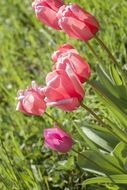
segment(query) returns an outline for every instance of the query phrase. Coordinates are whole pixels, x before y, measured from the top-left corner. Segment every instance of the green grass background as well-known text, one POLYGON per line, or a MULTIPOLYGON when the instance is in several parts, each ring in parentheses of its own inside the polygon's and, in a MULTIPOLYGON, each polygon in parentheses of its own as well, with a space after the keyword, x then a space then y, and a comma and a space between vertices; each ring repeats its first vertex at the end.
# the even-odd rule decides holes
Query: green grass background
MULTIPOLYGON (((36 18, 31 6, 32 1, 10 0, 1 0, 0 3, 0 105, 0 136, 1 140, 0 153, 0 189, 10 189, 8 190, 17 189, 29 190, 52 189, 81 189, 81 182, 92 175, 85 173, 76 165, 76 157, 75 153, 71 152, 66 155, 57 154, 45 148, 43 145, 42 133, 44 128, 53 126, 52 120, 48 118, 44 115, 42 118, 36 117, 28 117, 15 111, 16 103, 16 96, 18 89, 25 89, 33 79, 34 80, 41 85, 45 85, 45 78, 47 73, 50 72, 53 64, 51 60, 51 54, 56 50, 58 46, 64 43, 72 43, 78 50, 82 56, 88 60, 93 70, 93 76, 95 75, 94 70, 97 60, 84 43, 76 40, 69 39, 63 32, 59 32, 41 24, 36 18)), ((82 7, 96 16, 100 23, 101 27, 99 35, 108 45, 117 59, 123 67, 123 69, 127 69, 127 26, 127 0, 121 0, 72 0, 71 2, 79 3, 82 7)), ((72 121, 76 121, 79 126, 92 122, 91 117, 88 113, 84 112, 81 108, 73 113, 65 113, 52 107, 47 112, 51 114, 63 124, 66 130, 73 133, 73 137, 78 139, 78 146, 80 150, 80 139, 75 132, 72 121)), ((108 110, 99 102, 95 93, 90 89, 89 85, 86 85, 86 94, 85 103, 93 109, 95 108, 99 108, 101 114, 108 114, 108 110)), ((103 60, 109 63, 108 57, 96 43, 94 39, 90 41, 103 60)), ((86 189, 99 189, 99 187, 92 186, 86 189)))

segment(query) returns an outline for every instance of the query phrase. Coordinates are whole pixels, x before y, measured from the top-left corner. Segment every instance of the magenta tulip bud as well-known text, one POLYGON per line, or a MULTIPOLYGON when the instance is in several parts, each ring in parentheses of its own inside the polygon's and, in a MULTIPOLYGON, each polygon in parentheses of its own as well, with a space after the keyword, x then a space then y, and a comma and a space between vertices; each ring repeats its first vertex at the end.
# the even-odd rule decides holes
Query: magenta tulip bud
POLYGON ((33 81, 30 87, 23 91, 21 89, 18 93, 18 98, 17 96, 18 102, 16 110, 20 110, 19 111, 24 113, 28 115, 36 115, 40 116, 41 115, 45 112, 46 108, 46 102, 44 100, 45 97, 43 91, 42 92, 41 87, 38 87, 36 83, 33 81))
POLYGON ((57 30, 60 30, 60 28, 58 24, 58 19, 56 15, 56 14, 61 6, 64 4, 62 0, 35 0, 32 4, 32 8, 35 10, 36 16, 41 22, 57 30))
POLYGON ((62 69, 55 70, 47 75, 46 79, 46 83, 47 85, 45 88, 45 97, 46 95, 45 101, 47 102, 47 106, 55 106, 66 111, 72 111, 78 108, 80 105, 84 97, 84 91, 83 87, 78 78, 69 65, 67 65, 66 70, 62 70, 62 69))
POLYGON ((91 70, 89 65, 86 60, 84 60, 74 48, 68 44, 66 44, 62 46, 53 54, 52 59, 57 61, 53 67, 53 71, 54 69, 56 70, 61 69, 66 70, 68 64, 70 66, 79 79, 81 83, 82 83, 86 82, 89 78, 91 73, 91 70))
POLYGON ((69 35, 71 37, 75 37, 73 38, 84 40, 82 41, 87 41, 94 37, 94 35, 98 32, 99 28, 99 24, 95 17, 89 13, 83 10, 79 5, 75 4, 73 4, 66 6, 64 5, 60 8, 58 13, 57 16, 59 19, 59 25, 63 31, 69 35))
POLYGON ((53 127, 55 128, 44 129, 44 133, 45 145, 51 149, 62 153, 66 153, 70 150, 74 143, 71 137, 71 136, 61 129, 57 127, 53 127))

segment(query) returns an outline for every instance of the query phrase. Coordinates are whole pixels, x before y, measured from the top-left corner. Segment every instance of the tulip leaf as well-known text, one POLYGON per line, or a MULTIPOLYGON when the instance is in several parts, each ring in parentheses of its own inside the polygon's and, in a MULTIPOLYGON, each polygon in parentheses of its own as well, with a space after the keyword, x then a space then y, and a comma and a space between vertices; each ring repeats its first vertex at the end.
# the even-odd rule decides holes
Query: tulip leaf
POLYGON ((126 171, 127 169, 127 157, 124 164, 124 167, 126 171))
POLYGON ((87 143, 87 145, 90 149, 98 151, 96 150, 98 150, 98 146, 94 143, 93 142, 92 140, 88 138, 86 134, 84 133, 83 132, 82 128, 78 127, 76 127, 78 126, 74 124, 74 125, 76 128, 78 132, 82 138, 83 142, 85 142, 86 145, 87 143))
MULTIPOLYGON (((103 67, 99 65, 97 67, 97 71, 99 78, 99 80, 101 84, 106 90, 107 92, 108 90, 108 95, 111 96, 115 97, 115 98, 120 100, 121 104, 122 102, 122 100, 127 100, 127 91, 124 85, 124 84, 120 78, 119 74, 118 73, 113 65, 109 67, 109 70, 107 69, 103 66, 103 67), (114 75, 115 72, 115 77, 114 75)), ((126 107, 127 109, 127 104, 125 101, 125 103, 126 107)))
POLYGON ((79 154, 78 159, 78 163, 81 168, 86 171, 103 175, 107 174, 110 175, 116 174, 120 174, 124 173, 124 169, 121 166, 117 158, 110 154, 105 154, 100 152, 89 150, 87 151, 86 151, 81 154, 79 154))
POLYGON ((124 81, 123 77, 121 73, 121 71, 119 74, 118 68, 114 67, 116 66, 112 64, 109 68, 112 79, 114 81, 116 90, 119 95, 119 97, 123 99, 123 100, 127 100, 127 86, 126 82, 127 82, 127 78, 125 79, 126 81, 124 81))
MULTIPOLYGON (((127 128, 127 123, 126 114, 123 110, 123 108, 122 110, 123 103, 122 106, 119 106, 119 104, 120 104, 118 99, 116 102, 115 97, 108 95, 110 94, 99 81, 92 81, 90 82, 91 84, 98 94, 100 98, 107 107, 111 113, 116 119, 116 120, 119 119, 125 128, 126 126, 127 128)), ((126 107, 126 102, 125 105, 126 107)))
POLYGON ((114 156, 118 159, 122 166, 124 167, 125 163, 126 165, 127 153, 127 144, 126 144, 122 142, 121 142, 118 144, 117 145, 113 151, 114 152, 112 152, 114 156))
POLYGON ((120 78, 119 74, 116 69, 114 64, 112 64, 109 66, 110 72, 110 76, 111 74, 112 79, 116 85, 117 84, 119 86, 121 86, 123 83, 121 77, 120 78))
POLYGON ((96 177, 89 179, 85 180, 82 184, 82 186, 84 186, 92 184, 100 184, 109 183, 113 183, 113 182, 117 184, 127 184, 127 175, 125 174, 121 174, 123 175, 113 175, 109 176, 112 178, 110 180, 108 177, 96 177), (112 182, 111 180, 112 179, 112 182))
POLYGON ((108 133, 103 134, 103 133, 98 131, 94 129, 91 129, 87 127, 82 127, 83 132, 85 133, 88 138, 100 147, 105 150, 110 152, 111 151, 112 151, 115 144, 114 145, 115 138, 108 133), (107 140, 106 138, 107 136, 107 140))
POLYGON ((127 113, 127 91, 123 84, 121 79, 119 78, 119 82, 118 83, 118 78, 119 76, 118 73, 113 66, 111 67, 113 71, 114 74, 115 72, 115 76, 117 75, 117 78, 113 76, 111 76, 108 70, 103 66, 103 67, 99 65, 98 64, 97 71, 99 78, 100 83, 104 91, 105 88, 105 95, 113 101, 116 105, 121 108, 123 112, 127 113), (120 81, 121 80, 121 83, 120 81))
POLYGON ((118 97, 116 92, 113 86, 113 82, 110 77, 110 75, 107 69, 104 69, 104 65, 103 67, 99 65, 97 67, 97 73, 100 80, 99 80, 102 85, 103 85, 103 88, 107 89, 105 90, 111 93, 114 97, 118 97))

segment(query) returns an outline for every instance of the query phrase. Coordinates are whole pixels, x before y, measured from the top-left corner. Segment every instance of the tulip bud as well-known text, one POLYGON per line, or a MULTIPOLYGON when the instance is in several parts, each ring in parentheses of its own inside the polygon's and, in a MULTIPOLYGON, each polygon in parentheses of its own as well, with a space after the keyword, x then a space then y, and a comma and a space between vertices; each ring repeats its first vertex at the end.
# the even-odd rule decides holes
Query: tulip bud
POLYGON ((70 150, 74 143, 71 137, 71 136, 61 129, 57 127, 53 127, 55 128, 44 129, 44 133, 45 145, 51 149, 59 152, 64 153, 68 152, 70 150))

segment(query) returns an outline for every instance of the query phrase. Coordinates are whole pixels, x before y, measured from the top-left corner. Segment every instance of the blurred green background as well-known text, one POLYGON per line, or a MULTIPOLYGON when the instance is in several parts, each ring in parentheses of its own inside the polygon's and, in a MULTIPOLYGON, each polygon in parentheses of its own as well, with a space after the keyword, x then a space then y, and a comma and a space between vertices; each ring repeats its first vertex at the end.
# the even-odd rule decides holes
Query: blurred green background
MULTIPOLYGON (((42 118, 36 117, 28 117, 15 111, 16 103, 16 94, 19 89, 25 89, 33 79, 40 85, 45 85, 45 78, 47 73, 50 72, 53 64, 51 60, 51 55, 62 43, 72 43, 77 48, 81 55, 87 59, 93 70, 93 77, 96 77, 94 70, 97 61, 96 59, 84 43, 76 40, 69 39, 63 32, 59 32, 41 24, 36 18, 31 6, 32 1, 10 0, 0 0, 0 105, 0 136, 1 140, 0 153, 0 189, 24 189, 22 190, 31 189, 45 189, 57 189, 76 190, 81 189, 81 182, 87 178, 91 177, 91 175, 82 171, 76 163, 76 156, 74 152, 71 152, 65 155, 59 154, 45 148, 43 145, 42 133, 44 128, 53 126, 52 120, 48 118, 44 115, 42 118)), ((112 51, 125 71, 127 68, 127 26, 127 0, 121 0, 73 0, 65 2, 74 2, 79 3, 82 7, 96 16, 100 23, 101 27, 99 35, 106 43, 112 51)), ((64 113, 60 110, 53 108, 48 108, 47 112, 51 114, 61 122, 67 131, 72 132, 75 139, 77 139, 77 146, 80 150, 80 139, 75 132, 72 121, 76 121, 80 127, 80 125, 84 125, 91 122, 91 116, 81 109, 79 109, 73 113, 64 113)), ((108 111, 99 101, 96 95, 87 84, 86 87, 86 94, 85 103, 93 109, 97 107, 101 114, 107 115, 108 111)), ((93 38, 90 42, 104 61, 109 62, 107 56, 97 44, 93 38)), ((96 186, 89 186, 87 190, 98 189, 100 188, 96 186)), ((105 186, 103 189, 107 189, 105 186)))

